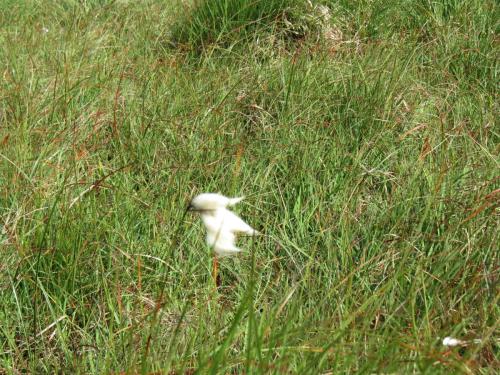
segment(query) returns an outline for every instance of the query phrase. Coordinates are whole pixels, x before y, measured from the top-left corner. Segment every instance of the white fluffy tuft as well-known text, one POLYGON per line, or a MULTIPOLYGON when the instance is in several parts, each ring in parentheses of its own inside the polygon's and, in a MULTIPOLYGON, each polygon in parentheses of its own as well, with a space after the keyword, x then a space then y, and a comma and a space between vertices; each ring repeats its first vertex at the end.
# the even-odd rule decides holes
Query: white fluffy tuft
POLYGON ((201 211, 208 210, 215 210, 220 208, 224 208, 235 205, 244 199, 243 197, 235 198, 229 198, 217 193, 203 193, 193 198, 190 204, 193 209, 201 211))
POLYGON ((190 205, 193 210, 200 212, 201 217, 207 231, 206 241, 208 245, 212 247, 217 255, 222 256, 233 255, 241 251, 235 244, 237 234, 255 235, 260 234, 233 212, 226 208, 235 205, 244 199, 243 197, 233 198, 229 198, 219 194, 209 193, 204 193, 193 198, 190 205))

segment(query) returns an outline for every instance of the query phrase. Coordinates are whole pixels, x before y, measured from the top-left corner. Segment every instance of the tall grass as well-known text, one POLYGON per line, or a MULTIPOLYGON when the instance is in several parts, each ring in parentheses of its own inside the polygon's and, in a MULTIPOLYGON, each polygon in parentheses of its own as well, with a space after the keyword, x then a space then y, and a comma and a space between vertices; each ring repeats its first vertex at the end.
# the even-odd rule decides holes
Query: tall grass
POLYGON ((247 33, 261 32, 269 28, 274 29, 284 15, 299 7, 302 2, 295 0, 224 0, 216 2, 204 1, 196 1, 190 6, 185 6, 182 10, 183 14, 179 16, 179 20, 173 25, 170 39, 176 46, 185 45, 196 52, 200 52, 211 44, 226 45, 241 41, 247 33))
POLYGON ((200 2, 179 21, 184 4, 151 0, 144 2, 14 2, 1 6, 0 51, 0 218, 0 372, 11 373, 303 373, 494 373, 498 368, 498 199, 497 4, 493 1, 322 1, 331 16, 326 18, 316 3, 247 1, 200 2), (203 190, 248 196, 239 213, 266 236, 240 242, 246 252, 239 257, 221 260, 222 285, 215 291, 210 273, 212 257, 196 216, 182 216, 188 199, 203 190), (483 340, 481 344, 449 350, 440 344, 443 336, 483 340))

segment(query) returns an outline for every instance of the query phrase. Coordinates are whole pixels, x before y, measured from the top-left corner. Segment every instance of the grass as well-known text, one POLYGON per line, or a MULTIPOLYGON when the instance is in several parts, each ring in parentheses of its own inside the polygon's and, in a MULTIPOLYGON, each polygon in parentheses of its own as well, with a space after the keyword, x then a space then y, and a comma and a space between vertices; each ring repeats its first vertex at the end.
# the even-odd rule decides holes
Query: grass
POLYGON ((228 0, 191 6, 184 2, 144 1, 1 1, 0 6, 0 160, 0 373, 298 373, 302 374, 339 373, 495 373, 499 368, 498 247, 499 240, 498 5, 494 0, 448 1, 322 1, 330 16, 316 2, 228 0), (240 243, 247 251, 239 257, 221 261, 222 284, 216 291, 211 280, 211 257, 200 222, 193 216, 182 216, 190 196, 206 191, 248 196, 239 213, 266 236, 240 243), (482 338, 484 343, 450 351, 440 344, 443 337, 482 338))

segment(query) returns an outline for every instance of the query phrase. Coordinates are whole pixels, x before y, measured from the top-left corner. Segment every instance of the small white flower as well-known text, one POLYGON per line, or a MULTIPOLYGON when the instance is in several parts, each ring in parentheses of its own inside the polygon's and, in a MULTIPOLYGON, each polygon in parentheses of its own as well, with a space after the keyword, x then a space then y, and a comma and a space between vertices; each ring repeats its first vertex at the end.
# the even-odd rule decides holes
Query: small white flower
POLYGON ((452 337, 445 337, 443 340, 442 344, 445 346, 450 347, 461 346, 466 345, 466 342, 463 341, 452 337))
POLYGON ((49 32, 49 29, 46 27, 42 27, 41 31, 45 34, 49 32))
POLYGON ((243 200, 243 197, 235 198, 229 198, 219 194, 211 193, 204 193, 193 198, 187 210, 195 211, 199 213, 207 231, 206 240, 207 244, 212 247, 217 255, 222 256, 233 255, 241 251, 235 244, 237 234, 255 235, 259 233, 238 216, 227 208, 234 205, 243 200))

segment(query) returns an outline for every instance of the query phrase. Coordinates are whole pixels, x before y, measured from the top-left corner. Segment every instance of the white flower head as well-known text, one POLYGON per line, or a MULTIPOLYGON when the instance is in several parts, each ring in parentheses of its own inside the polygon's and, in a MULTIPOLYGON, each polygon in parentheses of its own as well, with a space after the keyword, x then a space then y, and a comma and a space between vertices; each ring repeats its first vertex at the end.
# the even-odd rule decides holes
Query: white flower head
POLYGON ((217 193, 203 193, 191 199, 190 205, 190 209, 194 211, 205 211, 214 210, 220 208, 224 208, 235 205, 244 199, 244 197, 234 198, 229 198, 217 193))
POLYGON ((451 337, 445 337, 442 342, 443 346, 452 347, 465 345, 466 344, 464 341, 451 337))
POLYGON ((203 193, 193 198, 189 205, 188 210, 194 211, 200 213, 201 218, 207 231, 206 240, 207 244, 212 247, 217 255, 222 256, 233 255, 241 251, 235 244, 237 234, 256 235, 259 233, 228 208, 236 204, 245 198, 241 197, 235 198, 226 197, 220 194, 210 193, 203 193))

